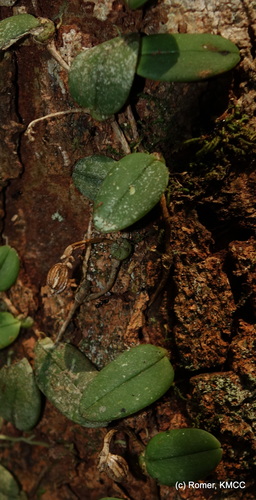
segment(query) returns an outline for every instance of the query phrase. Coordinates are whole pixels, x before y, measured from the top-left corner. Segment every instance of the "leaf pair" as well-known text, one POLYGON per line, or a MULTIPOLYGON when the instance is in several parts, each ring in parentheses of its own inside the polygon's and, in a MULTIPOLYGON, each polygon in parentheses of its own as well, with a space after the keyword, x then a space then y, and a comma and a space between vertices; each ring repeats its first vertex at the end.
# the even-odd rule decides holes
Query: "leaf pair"
POLYGON ((85 158, 79 161, 74 168, 73 179, 76 186, 84 195, 94 200, 94 223, 96 228, 102 232, 109 232, 121 230, 131 225, 140 219, 150 211, 158 202, 167 187, 169 178, 169 173, 163 159, 156 154, 138 153, 133 153, 116 162, 107 157, 99 156, 85 158))
POLYGON ((69 74, 69 86, 72 97, 83 107, 87 108, 95 119, 103 120, 116 113, 124 106, 128 98, 134 79, 135 73, 145 78, 162 81, 191 81, 200 80, 218 75, 233 68, 240 60, 238 48, 230 41, 218 35, 204 34, 160 34, 144 36, 134 33, 115 38, 98 45, 79 54, 73 61, 69 74))
MULTIPOLYGON (((0 292, 8 290, 15 282, 17 278, 19 271, 20 263, 18 255, 15 249, 7 245, 5 245, 0 247, 0 292)), ((8 312, 0 312, 0 350, 11 344, 17 337, 19 333, 21 325, 21 321, 8 312)))
MULTIPOLYGON (((8 290, 15 282, 18 276, 20 265, 20 261, 17 253, 15 249, 7 245, 0 247, 0 292, 8 290)), ((11 344, 18 336, 21 327, 30 328, 33 323, 32 318, 28 317, 24 319, 19 317, 14 317, 10 312, 0 312, 0 350, 11 344)))
POLYGON ((118 356, 115 360, 110 363, 99 372, 93 366, 87 358, 76 348, 68 344, 58 344, 56 347, 50 339, 48 338, 38 342, 35 352, 35 370, 37 384, 46 397, 65 415, 71 420, 85 427, 103 427, 113 420, 121 418, 136 412, 149 405, 162 396, 172 384, 174 376, 173 368, 168 359, 166 350, 149 344, 136 346, 118 356))

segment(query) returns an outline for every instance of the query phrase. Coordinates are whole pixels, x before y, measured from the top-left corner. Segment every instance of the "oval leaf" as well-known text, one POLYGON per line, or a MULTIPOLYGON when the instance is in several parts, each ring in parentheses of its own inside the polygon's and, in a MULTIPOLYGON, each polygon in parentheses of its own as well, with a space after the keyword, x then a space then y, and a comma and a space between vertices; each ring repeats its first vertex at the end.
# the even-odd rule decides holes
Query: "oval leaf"
POLYGON ((76 348, 69 344, 61 343, 54 345, 51 339, 45 338, 37 343, 35 350, 35 373, 37 383, 40 389, 47 398, 61 413, 74 422, 86 427, 97 427, 100 425, 93 425, 81 416, 79 410, 79 406, 82 393, 90 382, 99 373, 89 360, 76 348))
POLYGON ((222 456, 222 451, 220 442, 211 434, 203 430, 192 428, 184 428, 159 433, 151 439, 147 445, 142 460, 146 468, 147 472, 161 484, 172 486, 177 482, 181 482, 196 481, 202 479, 213 471, 220 461, 222 456))
POLYGON ((5 19, 0 22, 0 49, 5 50, 13 44, 22 37, 30 33, 30 31, 40 26, 40 21, 33 16, 29 14, 19 14, 5 19))
POLYGON ((167 356, 167 350, 148 344, 134 347, 118 356, 114 361, 105 366, 88 386, 82 395, 80 409, 81 415, 88 420, 98 423, 118 419, 134 413, 151 404, 163 395, 169 388, 173 381, 174 373, 172 366, 167 356))
POLYGON ((158 160, 153 154, 139 153, 133 153, 118 161, 106 177, 101 186, 95 201, 94 210, 94 223, 96 228, 102 232, 109 232, 121 230, 133 224, 149 212, 156 204, 160 199, 167 186, 169 177, 168 170, 163 162, 158 160))
POLYGON ((116 162, 111 158, 101 155, 91 155, 93 156, 86 157, 79 160, 75 165, 72 176, 74 183, 76 187, 83 195, 91 200, 95 200, 100 186, 112 167, 116 162))
POLYGON ((10 313, 6 312, 0 312, 0 349, 2 349, 14 342, 14 341, 17 337, 19 333, 21 325, 21 322, 10 313))
POLYGON ((17 499, 18 500, 20 498, 19 493, 20 493, 20 489, 17 482, 10 472, 4 467, 0 464, 0 499, 3 500, 7 500, 8 499, 13 500, 17 499))
POLYGON ((0 291, 4 291, 8 289, 13 285, 17 278, 19 272, 20 262, 18 255, 15 249, 7 245, 0 247, 0 291))
POLYGON ((41 394, 35 382, 32 369, 27 359, 23 358, 22 360, 15 364, 8 366, 4 366, 0 371, 0 415, 6 420, 12 423, 18 430, 29 430, 35 426, 39 418, 41 410, 41 394))
POLYGON ((72 63, 69 75, 69 87, 72 97, 77 101, 80 106, 88 108, 93 117, 99 120, 102 120, 119 111, 125 103, 128 97, 133 82, 138 55, 139 45, 139 34, 124 35, 105 42, 83 52, 78 55, 72 63))
POLYGON ((111 246, 110 250, 111 256, 117 260, 121 261, 127 259, 130 255, 132 251, 132 246, 128 239, 123 238, 119 238, 121 239, 116 240, 111 246))
POLYGON ((218 35, 204 34, 157 34, 146 36, 142 38, 140 55, 136 71, 139 75, 150 79, 171 82, 186 82, 202 80, 218 75, 231 69, 238 64, 240 57, 238 48, 230 41, 218 35))

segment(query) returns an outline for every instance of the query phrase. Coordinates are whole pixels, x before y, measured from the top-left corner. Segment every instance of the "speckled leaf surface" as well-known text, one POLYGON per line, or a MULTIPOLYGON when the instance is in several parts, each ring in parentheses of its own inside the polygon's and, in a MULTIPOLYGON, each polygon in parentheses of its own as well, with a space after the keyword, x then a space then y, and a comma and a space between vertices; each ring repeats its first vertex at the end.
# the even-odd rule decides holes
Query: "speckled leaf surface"
POLYGON ((35 382, 32 369, 27 359, 23 358, 22 360, 15 364, 3 367, 0 373, 0 415, 6 420, 11 422, 18 430, 29 430, 35 426, 39 418, 41 410, 41 394, 35 382))
POLYGON ((139 75, 150 79, 164 81, 175 81, 186 82, 200 80, 212 77, 218 75, 231 69, 239 63, 240 57, 239 51, 235 44, 221 36, 208 34, 159 34, 142 37, 141 50, 138 65, 136 71, 139 75))
POLYGON ((83 195, 91 200, 95 200, 99 189, 103 181, 113 165, 116 163, 113 159, 106 156, 100 155, 93 155, 81 159, 76 163, 73 171, 72 178, 74 183, 77 188, 83 195))
POLYGON ((69 87, 72 97, 77 101, 79 105, 88 109, 94 118, 101 120, 119 111, 125 103, 128 97, 133 82, 137 61, 139 46, 139 35, 135 33, 129 35, 121 36, 105 42, 83 52, 79 54, 73 61, 69 74, 69 87))
POLYGON ((177 482, 185 482, 202 479, 214 470, 220 461, 222 456, 222 451, 220 442, 211 434, 203 430, 194 428, 183 428, 159 433, 150 440, 146 447, 144 458, 146 467, 148 473, 162 484, 172 486, 177 482))
POLYGON ((28 14, 19 14, 5 19, 0 22, 0 49, 5 50, 19 39, 27 34, 32 30, 40 26, 40 21, 32 15, 28 14))
POLYGON ((156 204, 167 187, 169 176, 168 170, 163 162, 158 160, 153 154, 139 153, 133 153, 118 161, 104 180, 101 186, 95 201, 94 218, 95 227, 102 232, 109 232, 123 229, 133 224, 149 212, 156 204))
POLYGON ((171 364, 167 356, 167 350, 148 344, 137 346, 123 353, 102 369, 97 377, 92 381, 83 394, 81 401, 80 411, 84 418, 92 421, 101 422, 107 420, 111 421, 132 414, 149 405, 158 399, 168 390, 174 379, 174 372, 171 364))
MULTIPOLYGON (((255 475, 250 466, 253 459, 255 416, 253 405, 253 384, 255 380, 255 332, 249 331, 253 324, 253 295, 249 296, 253 277, 253 257, 244 253, 244 245, 252 241, 255 218, 255 174, 251 151, 242 157, 236 154, 222 155, 218 148, 220 161, 192 168, 187 165, 193 160, 197 147, 175 149, 183 140, 203 134, 206 142, 220 135, 223 126, 223 140, 239 146, 226 126, 237 104, 250 120, 241 123, 239 134, 248 127, 255 131, 255 89, 253 83, 253 51, 252 22, 255 11, 250 1, 217 2, 213 0, 150 1, 137 11, 126 8, 123 1, 65 2, 38 2, 41 15, 62 23, 55 40, 56 46, 67 64, 84 47, 90 47, 117 36, 117 32, 173 33, 178 31, 219 33, 237 43, 243 54, 243 62, 228 75, 195 85, 172 85, 134 78, 145 88, 132 105, 143 147, 153 152, 152 140, 164 155, 171 172, 171 192, 169 209, 170 238, 158 208, 136 227, 128 237, 135 247, 130 259, 122 264, 113 291, 100 299, 82 305, 65 333, 65 339, 81 347, 98 367, 103 367, 118 354, 141 339, 167 348, 178 371, 177 382, 181 395, 190 399, 185 402, 172 389, 155 404, 129 418, 129 427, 145 444, 156 432, 179 426, 196 425, 222 436, 223 446, 226 451, 223 462, 209 479, 217 483, 226 478, 225 470, 236 480, 245 479, 247 489, 237 493, 243 496, 255 496, 255 475), (212 275, 209 261, 217 258, 221 261, 212 275), (229 253, 229 245, 237 243, 236 258, 229 253), (214 379, 215 372, 222 374, 222 385, 214 379), (170 259, 166 263, 165 244, 169 245, 170 259), (241 321, 245 322, 246 334, 241 338, 241 321), (234 381, 236 392, 229 380, 232 374, 238 375, 234 381), (237 274, 243 261, 245 268, 242 275, 237 274), (197 379, 196 389, 192 382, 196 373, 197 379), (206 269, 210 279, 203 276, 206 269)), ((11 347, 18 359, 30 351, 39 329, 54 337, 66 319, 73 302, 71 291, 52 297, 44 290, 45 278, 50 267, 57 262, 67 245, 83 237, 90 221, 91 205, 70 182, 71 168, 80 158, 97 153, 111 155, 122 149, 118 139, 114 137, 110 122, 96 123, 86 114, 70 114, 36 124, 33 143, 24 133, 24 126, 48 113, 71 109, 74 104, 66 85, 67 74, 52 57, 44 46, 34 43, 31 37, 25 37, 25 42, 6 52, 1 64, 2 84, 2 132, 1 139, 5 186, 2 198, 3 231, 10 244, 18 250, 23 267, 19 282, 8 293, 17 309, 23 312, 24 299, 31 296, 29 313, 35 318, 35 332, 25 332, 11 347)), ((37 428, 36 440, 51 442, 51 450, 22 443, 1 447, 1 462, 13 472, 28 492, 64 500, 74 494, 81 500, 94 496, 98 499, 118 494, 124 497, 108 477, 97 472, 96 467, 106 429, 84 429, 67 420, 53 405, 47 402, 44 417, 37 428), (16 449, 22 450, 17 459, 16 449)), ((110 245, 93 245, 88 273, 93 293, 106 284, 111 264, 110 245)), ((130 473, 124 484, 126 496, 140 500, 153 496, 151 479, 130 473)), ((125 113, 117 118, 129 140, 134 141, 125 113)), ((186 489, 180 495, 196 495, 199 500, 214 492, 200 488, 195 491, 186 489)), ((157 493, 162 500, 179 493, 162 486, 157 493)), ((80 276, 81 260, 77 251, 73 269, 76 280, 80 276)), ((115 441, 124 437, 120 433, 111 446, 112 453, 127 451, 115 441)), ((136 442, 129 439, 129 453, 137 452, 136 442)), ((16 1, 16 5, 25 4, 33 15, 32 3, 16 1)), ((1 8, 2 16, 11 15, 11 9, 1 8)), ((9 434, 10 426, 6 422, 1 432, 9 434)), ((11 351, 0 351, 2 360, 11 351)))
POLYGON ((69 344, 61 343, 55 346, 50 338, 45 338, 37 343, 35 350, 35 371, 37 384, 49 401, 63 414, 69 419, 86 427, 93 427, 79 412, 79 406, 82 393, 86 388, 89 382, 96 376, 98 372, 87 358, 76 348, 69 344))

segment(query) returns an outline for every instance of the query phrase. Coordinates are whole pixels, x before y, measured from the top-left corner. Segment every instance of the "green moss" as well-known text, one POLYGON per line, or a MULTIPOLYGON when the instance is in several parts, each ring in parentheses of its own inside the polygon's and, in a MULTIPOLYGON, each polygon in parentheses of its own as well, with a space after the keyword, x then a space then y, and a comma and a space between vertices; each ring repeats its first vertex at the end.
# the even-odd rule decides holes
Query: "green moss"
POLYGON ((211 157, 215 165, 220 161, 226 164, 230 162, 234 155, 237 159, 251 154, 255 148, 256 132, 250 126, 250 120, 249 116, 243 113, 239 107, 230 107, 226 114, 216 119, 212 131, 206 134, 185 141, 184 145, 190 145, 192 144, 196 146, 195 159, 191 164, 192 165, 211 157))

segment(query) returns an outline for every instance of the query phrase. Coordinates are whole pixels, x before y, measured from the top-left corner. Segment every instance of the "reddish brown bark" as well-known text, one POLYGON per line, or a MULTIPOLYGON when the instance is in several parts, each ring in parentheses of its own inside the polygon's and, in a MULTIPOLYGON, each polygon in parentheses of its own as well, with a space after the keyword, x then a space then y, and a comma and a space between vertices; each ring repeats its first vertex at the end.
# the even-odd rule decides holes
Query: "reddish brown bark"
MULTIPOLYGON (((144 444, 157 432, 173 428, 196 426, 210 431, 221 441, 224 451, 223 461, 208 480, 217 483, 227 480, 245 481, 246 488, 232 491, 221 489, 176 491, 172 488, 156 485, 142 474, 137 464, 138 442, 130 440, 128 446, 116 445, 115 451, 127 457, 130 468, 128 479, 119 485, 97 470, 97 462, 106 429, 85 429, 66 419, 47 400, 40 422, 33 431, 35 438, 51 445, 48 449, 19 442, 10 446, 6 441, 0 452, 0 461, 13 472, 30 499, 54 500, 81 499, 96 500, 108 496, 141 500, 244 498, 253 500, 255 440, 255 239, 255 160, 252 155, 253 145, 243 154, 223 152, 223 163, 195 167, 194 151, 183 146, 184 139, 211 134, 214 128, 214 118, 224 113, 230 103, 239 102, 248 119, 240 128, 255 131, 253 111, 255 96, 250 87, 252 70, 247 60, 231 74, 208 82, 176 85, 153 82, 135 82, 133 106, 144 148, 163 153, 170 171, 171 186, 168 198, 168 219, 164 218, 159 206, 127 234, 134 247, 133 255, 122 266, 111 292, 97 301, 81 304, 63 338, 78 346, 100 369, 126 348, 143 341, 167 347, 176 372, 175 385, 161 400, 138 414, 117 423, 117 428, 129 427, 144 444)), ((45 46, 28 39, 17 44, 2 56, 0 79, 0 129, 2 243, 7 242, 16 248, 21 258, 22 268, 17 282, 7 294, 19 312, 34 317, 34 326, 21 334, 11 347, 13 361, 26 355, 33 365, 33 346, 40 335, 55 337, 73 302, 74 294, 70 288, 60 296, 51 296, 45 284, 47 272, 59 259, 66 246, 83 238, 91 216, 92 205, 74 187, 71 176, 74 163, 82 157, 97 153, 119 158, 124 154, 109 122, 96 122, 85 114, 69 114, 35 124, 33 142, 23 132, 31 121, 46 114, 77 107, 67 91, 67 73, 54 61, 45 46)), ((120 0, 114 1, 104 21, 95 16, 95 2, 38 1, 36 13, 31 1, 22 2, 31 13, 62 22, 57 32, 56 44, 66 62, 84 47, 90 47, 115 36, 118 28, 123 33, 134 31, 158 32, 169 16, 167 2, 150 2, 147 10, 128 11, 120 0)), ((111 264, 108 245, 101 243, 93 247, 88 275, 92 291, 96 291, 107 282, 111 264)), ((11 436, 22 435, 10 423, 4 423, 1 432, 11 436)), ((81 271, 81 259, 77 253, 74 276, 78 281, 81 271)), ((12 15, 12 8, 0 7, 1 19, 12 15)), ((7 361, 8 349, 0 352, 0 367, 7 361)), ((118 116, 120 124, 128 123, 126 110, 118 116)))

